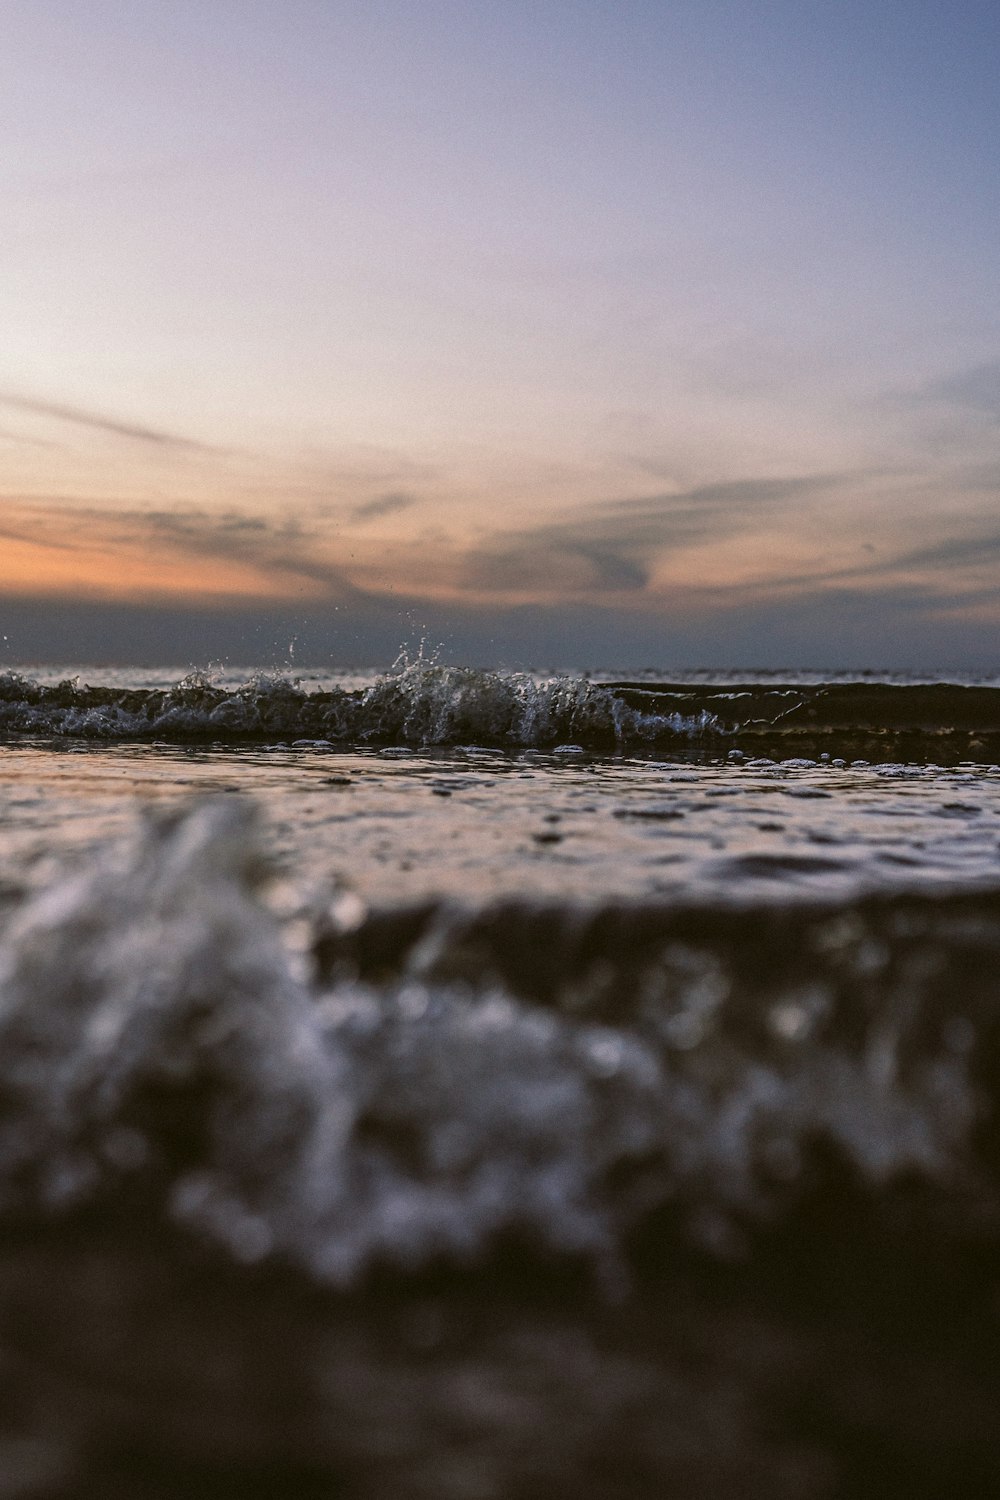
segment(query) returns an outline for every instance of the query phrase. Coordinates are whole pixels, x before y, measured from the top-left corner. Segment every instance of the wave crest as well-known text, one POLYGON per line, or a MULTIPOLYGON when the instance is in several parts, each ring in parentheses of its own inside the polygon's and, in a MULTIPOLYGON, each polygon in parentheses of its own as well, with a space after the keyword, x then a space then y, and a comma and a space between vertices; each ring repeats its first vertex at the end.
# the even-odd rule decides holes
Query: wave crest
POLYGON ((368 689, 304 692, 296 681, 278 675, 258 674, 237 688, 219 687, 205 673, 194 672, 168 690, 80 686, 77 679, 46 687, 17 673, 0 674, 0 733, 52 738, 234 742, 308 739, 357 744, 444 745, 478 743, 509 748, 550 747, 569 740, 595 750, 612 750, 631 744, 685 742, 713 731, 717 721, 709 711, 651 713, 631 707, 611 690, 582 678, 565 677, 540 681, 528 675, 452 667, 420 660, 379 677, 368 689))

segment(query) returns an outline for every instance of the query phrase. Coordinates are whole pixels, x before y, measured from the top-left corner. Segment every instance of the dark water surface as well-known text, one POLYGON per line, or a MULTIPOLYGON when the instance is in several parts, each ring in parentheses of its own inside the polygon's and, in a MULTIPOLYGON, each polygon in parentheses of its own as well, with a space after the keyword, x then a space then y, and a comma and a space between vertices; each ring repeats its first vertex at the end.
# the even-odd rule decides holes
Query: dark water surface
POLYGON ((421 663, 390 675, 312 681, 107 673, 99 685, 9 673, 0 682, 0 1493, 5 1496, 492 1497, 577 1496, 922 1497, 1000 1495, 1000 1129, 1000 711, 996 684, 789 678, 606 682, 466 672, 421 663))

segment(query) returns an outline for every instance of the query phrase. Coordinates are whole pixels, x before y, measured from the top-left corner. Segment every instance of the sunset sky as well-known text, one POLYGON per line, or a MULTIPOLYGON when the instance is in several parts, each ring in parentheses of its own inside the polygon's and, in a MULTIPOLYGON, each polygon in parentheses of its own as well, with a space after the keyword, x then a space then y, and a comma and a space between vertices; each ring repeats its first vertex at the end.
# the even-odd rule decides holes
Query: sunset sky
POLYGON ((344 0, 0 0, 0 664, 44 659, 169 662, 280 660, 294 636, 300 661, 378 664, 423 633, 453 659, 514 665, 903 667, 1000 671, 1000 8, 991 0, 344 0))

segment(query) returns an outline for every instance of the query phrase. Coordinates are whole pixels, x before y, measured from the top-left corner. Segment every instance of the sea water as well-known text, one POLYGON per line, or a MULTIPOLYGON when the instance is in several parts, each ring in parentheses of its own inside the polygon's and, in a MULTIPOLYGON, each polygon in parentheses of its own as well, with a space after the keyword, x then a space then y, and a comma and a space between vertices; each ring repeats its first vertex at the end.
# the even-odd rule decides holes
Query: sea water
POLYGON ((0 683, 0 1493, 13 1496, 586 1496, 927 1497, 1000 1493, 998 1336, 1000 945, 1000 683, 796 674, 563 676, 471 671, 417 660, 385 674, 7 672, 0 683))

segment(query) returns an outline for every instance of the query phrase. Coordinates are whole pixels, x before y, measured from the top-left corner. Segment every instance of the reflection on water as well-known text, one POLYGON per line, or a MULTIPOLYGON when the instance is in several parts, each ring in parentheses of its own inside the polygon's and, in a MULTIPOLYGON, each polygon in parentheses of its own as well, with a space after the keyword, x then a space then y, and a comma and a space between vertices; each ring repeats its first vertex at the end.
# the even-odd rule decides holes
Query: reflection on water
POLYGON ((710 901, 839 897, 861 890, 991 883, 1000 873, 1000 768, 989 766, 835 766, 826 762, 745 760, 698 766, 639 759, 501 752, 477 748, 400 753, 303 748, 207 750, 161 746, 74 746, 65 749, 6 747, 0 757, 0 854, 5 855, 6 879, 27 877, 35 861, 89 846, 126 826, 137 800, 188 797, 207 792, 242 792, 261 798, 274 851, 297 878, 346 882, 371 902, 433 895, 482 900, 513 890, 551 897, 661 896, 710 901))

